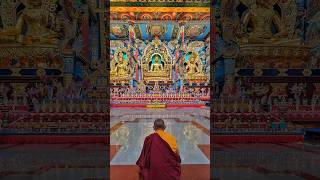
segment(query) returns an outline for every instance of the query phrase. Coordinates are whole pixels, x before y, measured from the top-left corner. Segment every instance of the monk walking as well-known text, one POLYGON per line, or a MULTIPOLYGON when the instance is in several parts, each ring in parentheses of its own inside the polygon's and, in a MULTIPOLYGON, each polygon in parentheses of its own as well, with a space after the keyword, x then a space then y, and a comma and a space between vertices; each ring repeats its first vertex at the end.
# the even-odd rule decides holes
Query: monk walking
POLYGON ((164 131, 166 127, 162 119, 156 119, 154 123, 154 127, 155 132, 146 137, 144 143, 142 151, 140 157, 136 163, 140 168, 140 178, 144 180, 179 180, 181 173, 181 164, 180 166, 181 161, 177 145, 176 139, 172 136, 164 131))

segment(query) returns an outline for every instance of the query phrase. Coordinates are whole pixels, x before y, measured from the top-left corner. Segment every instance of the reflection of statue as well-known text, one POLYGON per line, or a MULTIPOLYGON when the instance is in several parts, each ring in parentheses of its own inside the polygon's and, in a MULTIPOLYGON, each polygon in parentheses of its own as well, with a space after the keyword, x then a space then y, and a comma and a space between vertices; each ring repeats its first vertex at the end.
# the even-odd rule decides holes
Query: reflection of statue
MULTIPOLYGON (((244 42, 262 44, 267 42, 278 43, 284 41, 288 43, 288 32, 283 24, 280 17, 277 12, 273 9, 273 5, 276 4, 277 0, 271 0, 273 1, 265 0, 257 0, 251 3, 247 0, 240 0, 247 5, 249 9, 242 17, 242 28, 241 26, 242 33, 247 34, 248 29, 251 22, 252 32, 246 37, 242 37, 241 41, 244 42), (276 29, 276 33, 271 30, 276 29)), ((295 39, 294 42, 298 42, 295 39)))
POLYGON ((198 130, 191 125, 186 125, 184 128, 183 133, 185 136, 187 140, 188 144, 192 144, 196 146, 199 142, 200 134, 198 130))
POLYGON ((186 77, 190 78, 191 77, 192 77, 200 75, 203 76, 203 72, 201 68, 200 63, 197 58, 197 55, 193 53, 190 56, 190 58, 186 66, 186 72, 187 70, 186 77))
POLYGON ((126 61, 125 63, 124 56, 123 52, 119 52, 118 55, 118 62, 115 67, 116 76, 121 76, 119 77, 127 76, 128 74, 128 64, 126 61))
POLYGON ((155 56, 154 57, 154 61, 151 65, 150 71, 156 72, 161 71, 165 70, 164 69, 160 59, 159 60, 159 56, 157 55, 155 56))

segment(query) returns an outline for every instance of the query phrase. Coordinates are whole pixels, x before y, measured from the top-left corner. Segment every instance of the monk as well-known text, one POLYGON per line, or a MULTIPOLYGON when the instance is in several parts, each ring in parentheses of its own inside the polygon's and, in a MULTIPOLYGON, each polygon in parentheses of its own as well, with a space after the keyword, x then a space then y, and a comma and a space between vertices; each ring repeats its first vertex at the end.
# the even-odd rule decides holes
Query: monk
POLYGON ((162 119, 156 119, 153 128, 155 132, 146 137, 144 143, 142 151, 140 157, 136 163, 140 168, 140 178, 144 180, 180 180, 181 170, 181 164, 180 166, 181 161, 177 145, 176 139, 172 136, 164 131, 166 127, 162 119))

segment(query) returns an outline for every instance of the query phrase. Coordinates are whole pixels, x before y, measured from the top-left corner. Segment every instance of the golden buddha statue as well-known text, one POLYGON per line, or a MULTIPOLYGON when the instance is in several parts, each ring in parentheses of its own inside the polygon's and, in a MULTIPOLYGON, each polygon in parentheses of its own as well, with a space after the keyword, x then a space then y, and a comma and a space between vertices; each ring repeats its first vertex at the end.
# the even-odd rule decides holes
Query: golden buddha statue
POLYGON ((156 38, 150 44, 150 46, 147 46, 142 57, 140 61, 141 65, 142 80, 147 83, 152 82, 157 82, 161 81, 165 83, 170 82, 171 82, 172 78, 172 71, 173 63, 171 55, 168 48, 164 43, 162 43, 160 39, 156 38))
POLYGON ((57 44, 60 34, 54 31, 52 27, 48 28, 49 24, 53 24, 53 22, 48 22, 50 18, 45 17, 50 15, 50 11, 44 8, 42 0, 26 0, 23 2, 26 7, 22 12, 18 19, 15 27, 13 28, 4 30, 0 32, 0 39, 6 39, 14 37, 16 42, 19 42, 27 44, 39 43, 50 44, 57 44), (26 25, 27 30, 23 35, 23 28, 24 30, 26 25))
POLYGON ((299 39, 291 39, 289 40, 288 36, 288 32, 285 26, 277 12, 273 9, 273 5, 276 4, 277 0, 255 0, 257 1, 240 0, 248 6, 248 11, 244 13, 242 17, 240 41, 243 43, 256 44, 274 43, 277 44, 288 43, 292 44, 293 42, 298 43, 300 42, 299 39), (251 22, 252 28, 252 32, 247 33, 249 22, 251 22), (276 33, 272 32, 273 27, 276 29, 276 33))
POLYGON ((160 59, 159 60, 159 56, 156 55, 154 58, 154 63, 151 64, 151 66, 150 71, 155 72, 159 72, 164 70, 163 66, 160 59))

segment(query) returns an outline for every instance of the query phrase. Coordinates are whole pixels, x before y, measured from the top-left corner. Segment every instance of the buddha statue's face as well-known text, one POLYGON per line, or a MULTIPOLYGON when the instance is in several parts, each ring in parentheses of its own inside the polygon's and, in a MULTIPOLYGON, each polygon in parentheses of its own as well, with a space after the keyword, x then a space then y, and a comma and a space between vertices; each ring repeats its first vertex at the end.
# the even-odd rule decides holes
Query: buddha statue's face
POLYGON ((159 63, 157 64, 161 63, 159 61, 159 57, 157 56, 155 56, 155 63, 159 63))

